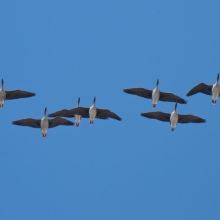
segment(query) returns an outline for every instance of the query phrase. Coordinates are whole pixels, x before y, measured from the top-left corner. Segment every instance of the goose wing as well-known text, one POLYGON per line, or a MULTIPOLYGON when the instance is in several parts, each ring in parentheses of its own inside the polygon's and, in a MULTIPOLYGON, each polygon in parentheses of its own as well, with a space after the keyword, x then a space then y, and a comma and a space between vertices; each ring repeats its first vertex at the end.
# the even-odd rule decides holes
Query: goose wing
POLYGON ((178 114, 178 123, 202 123, 206 122, 206 120, 197 116, 192 115, 190 114, 186 115, 182 115, 178 114))
POLYGON ((72 116, 77 115, 81 115, 83 119, 84 118, 89 118, 89 108, 79 107, 75 107, 77 108, 74 108, 66 112, 63 116, 64 117, 72 116))
POLYGON ((157 112, 153 112, 141 113, 141 116, 153 119, 155 119, 165 122, 170 122, 170 114, 168 113, 166 113, 158 111, 157 112))
POLYGON ((124 89, 124 92, 130 94, 135 95, 146 98, 151 99, 152 97, 152 90, 150 90, 143 88, 131 88, 129 89, 124 89))
POLYGON ((61 125, 67 125, 65 126, 70 125, 74 125, 74 123, 66 119, 59 117, 55 117, 57 118, 51 119, 48 120, 49 124, 49 128, 51 128, 61 125))
POLYGON ((182 104, 186 104, 187 102, 187 101, 180 97, 172 93, 160 92, 160 96, 159 100, 164 101, 170 102, 174 102, 182 104))
POLYGON ((186 96, 190 96, 200 92, 201 93, 208 95, 211 95, 212 93, 212 87, 213 87, 212 85, 208 85, 203 83, 201 83, 191 89, 186 95, 186 96))
POLYGON ((36 94, 31 92, 19 90, 14 90, 12 91, 6 91, 6 100, 9 100, 21 98, 26 98, 31 97, 36 95, 36 94))
POLYGON ((15 125, 26 126, 28 126, 34 128, 40 128, 41 126, 41 119, 37 119, 27 118, 25 119, 23 119, 11 122, 15 125))
POLYGON ((60 110, 50 114, 48 114, 48 117, 58 117, 56 116, 65 117, 70 117, 68 118, 74 117, 74 115, 70 115, 66 116, 66 114, 70 111, 66 109, 61 109, 63 110, 60 110))
POLYGON ((120 121, 122 120, 118 115, 111 111, 107 109, 98 109, 97 107, 97 111, 96 118, 102 119, 106 119, 110 118, 115 119, 120 121))

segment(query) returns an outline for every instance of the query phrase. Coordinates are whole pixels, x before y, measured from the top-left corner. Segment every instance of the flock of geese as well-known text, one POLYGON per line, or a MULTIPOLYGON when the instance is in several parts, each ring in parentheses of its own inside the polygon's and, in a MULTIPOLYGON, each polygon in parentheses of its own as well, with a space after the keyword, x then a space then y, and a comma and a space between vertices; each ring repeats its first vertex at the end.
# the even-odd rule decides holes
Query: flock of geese
MULTIPOLYGON (((89 108, 80 106, 80 98, 78 98, 78 103, 77 107, 70 109, 63 109, 47 115, 54 119, 48 119, 46 114, 47 114, 47 108, 44 109, 44 115, 42 119, 37 119, 29 118, 17 120, 12 122, 14 125, 27 126, 34 128, 41 128, 42 133, 42 137, 46 137, 48 129, 61 125, 74 125, 74 123, 61 117, 71 118, 75 118, 75 122, 77 127, 81 124, 80 123, 81 118, 90 118, 90 124, 93 124, 95 118, 104 119, 112 118, 121 121, 121 119, 118 115, 111 111, 107 109, 100 109, 95 106, 96 98, 94 97, 92 106, 89 108)), ((149 99, 152 99, 152 105, 154 109, 158 101, 173 102, 175 103, 174 110, 172 113, 166 113, 158 111, 156 112, 151 112, 141 113, 141 116, 148 118, 155 119, 166 122, 170 122, 171 131, 174 131, 177 123, 204 123, 205 119, 190 114, 186 115, 182 115, 177 113, 176 109, 177 107, 177 103, 186 105, 187 101, 180 97, 172 93, 162 92, 158 90, 159 80, 156 80, 156 87, 154 90, 150 90, 143 88, 136 88, 124 89, 124 92, 130 94, 135 95, 149 99)), ((219 74, 218 72, 216 81, 214 85, 208 85, 204 83, 201 83, 192 88, 185 96, 190 96, 199 93, 201 93, 212 96, 212 103, 215 104, 217 100, 220 95, 220 87, 218 83, 219 79, 219 74)), ((26 98, 31 97, 37 95, 31 92, 19 90, 8 91, 4 90, 4 81, 2 78, 2 86, 0 89, 0 108, 3 108, 5 100, 11 100, 21 98, 26 98)))

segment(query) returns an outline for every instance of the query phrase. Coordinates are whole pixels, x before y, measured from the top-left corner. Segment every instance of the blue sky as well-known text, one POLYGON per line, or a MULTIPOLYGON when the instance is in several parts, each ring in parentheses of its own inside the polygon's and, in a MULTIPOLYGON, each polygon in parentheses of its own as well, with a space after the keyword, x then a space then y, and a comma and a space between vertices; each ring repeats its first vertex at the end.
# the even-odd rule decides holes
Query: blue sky
MULTIPOLYGON (((220 46, 219 9, 220 1, 125 1, 120 0, 104 1, 48 1, 28 1, 2 0, 0 4, 0 62, 1 76, 5 81, 5 90, 21 89, 37 93, 36 97, 5 102, 4 108, 0 112, 1 123, 0 170, 0 218, 5 220, 18 219, 92 219, 97 220, 128 219, 159 219, 180 220, 209 219, 216 220, 220 218, 220 174, 219 119, 220 99, 215 106, 211 104, 211 97, 200 94, 189 97, 184 96, 190 89, 200 82, 213 84, 220 69, 219 56, 220 46), (96 106, 100 108, 108 108, 122 117, 122 121, 96 119, 93 125, 89 125, 89 119, 83 119, 79 127, 58 127, 49 130, 46 138, 41 138, 41 130, 11 125, 11 121, 28 117, 41 118, 45 106, 49 113, 65 108, 74 108, 80 95, 81 105, 87 107, 91 106, 93 97, 97 99, 96 106), (187 105, 178 105, 177 110, 180 114, 194 114, 206 119, 206 124, 178 124, 175 131, 171 133, 169 124, 139 116, 141 112, 154 111, 150 100, 123 93, 123 89, 135 87, 155 88, 156 79, 160 80, 159 88, 165 92, 172 92, 188 100, 187 105)), ((159 102, 155 111, 173 112, 173 103, 159 102)))

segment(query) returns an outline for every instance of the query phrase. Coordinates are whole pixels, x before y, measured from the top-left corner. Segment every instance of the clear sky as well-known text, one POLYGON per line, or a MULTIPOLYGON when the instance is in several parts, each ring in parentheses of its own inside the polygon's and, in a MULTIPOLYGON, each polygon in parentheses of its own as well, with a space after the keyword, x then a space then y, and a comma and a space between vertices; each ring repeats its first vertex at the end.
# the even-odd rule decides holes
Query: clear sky
POLYGON ((1 125, 0 164, 0 219, 9 220, 69 219, 92 220, 144 220, 148 219, 191 220, 220 220, 220 147, 219 142, 220 126, 220 99, 215 106, 211 104, 211 97, 202 94, 186 97, 186 93, 199 82, 214 84, 220 68, 220 30, 219 1, 197 1, 193 0, 179 1, 114 0, 108 1, 98 0, 94 1, 76 0, 19 0, 1 0, 0 5, 0 78, 4 78, 6 90, 20 89, 35 92, 36 97, 5 102, 4 108, 0 110, 1 125), (45 106, 49 113, 65 108, 74 108, 80 95, 82 106, 90 107, 94 96, 96 96, 96 106, 100 108, 108 108, 122 117, 122 121, 96 119, 93 125, 89 125, 89 119, 83 119, 79 127, 57 127, 49 130, 46 138, 42 138, 40 129, 36 129, 12 125, 12 121, 28 117, 42 118, 45 106), (155 88, 156 79, 160 79, 159 90, 166 92, 172 92, 184 98, 189 102, 185 105, 178 104, 177 111, 181 114, 194 114, 206 119, 205 124, 178 124, 175 131, 171 133, 170 124, 139 116, 141 112, 155 111, 172 112, 174 108, 174 103, 159 102, 156 109, 152 108, 151 100, 125 94, 122 89, 136 87, 155 88))

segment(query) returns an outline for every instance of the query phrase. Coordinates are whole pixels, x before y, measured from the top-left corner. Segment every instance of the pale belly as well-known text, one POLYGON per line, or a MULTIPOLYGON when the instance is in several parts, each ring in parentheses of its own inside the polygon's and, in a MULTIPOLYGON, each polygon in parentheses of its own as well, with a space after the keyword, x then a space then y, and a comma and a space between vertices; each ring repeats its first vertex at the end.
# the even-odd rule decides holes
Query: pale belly
POLYGON ((172 114, 171 112, 170 122, 171 128, 175 128, 178 121, 178 114, 174 112, 172 114))
POLYGON ((75 116, 75 120, 76 126, 79 126, 81 117, 81 115, 75 115, 74 118, 75 116))
POLYGON ((41 122, 41 129, 43 134, 46 134, 49 126, 48 120, 46 119, 42 119, 41 122))
POLYGON ((95 109, 97 108, 93 106, 91 107, 90 108, 89 113, 90 117, 90 121, 93 121, 96 116, 97 110, 95 109))
POLYGON ((4 104, 4 102, 6 94, 4 90, 4 89, 1 88, 0 91, 0 104, 4 104))
POLYGON ((213 86, 212 93, 212 98, 213 100, 217 100, 219 96, 219 86, 217 85, 215 86, 213 86))
POLYGON ((159 99, 159 94, 160 96, 159 91, 158 89, 154 89, 152 93, 152 102, 153 104, 157 104, 157 103, 159 99))

